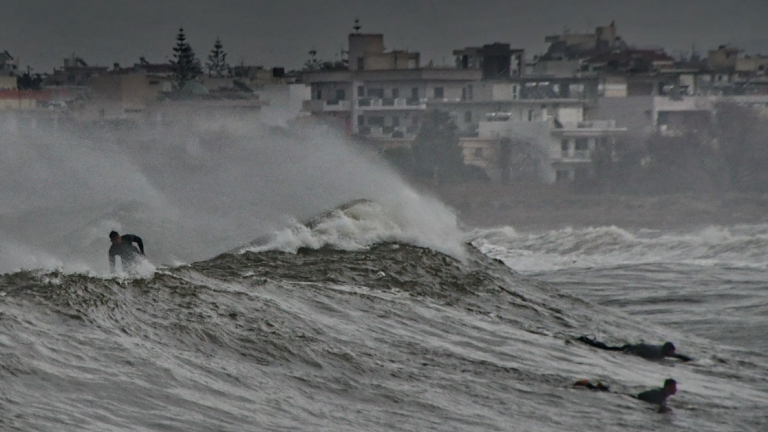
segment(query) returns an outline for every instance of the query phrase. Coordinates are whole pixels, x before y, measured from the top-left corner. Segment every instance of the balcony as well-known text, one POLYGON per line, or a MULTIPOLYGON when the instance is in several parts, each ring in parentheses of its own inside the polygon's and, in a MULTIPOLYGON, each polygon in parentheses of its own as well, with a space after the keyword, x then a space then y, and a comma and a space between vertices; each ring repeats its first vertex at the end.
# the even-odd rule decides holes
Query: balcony
POLYGON ((358 134, 366 137, 382 139, 413 139, 418 131, 418 127, 414 126, 360 126, 358 129, 358 134))
POLYGON ((582 121, 577 123, 577 129, 616 129, 615 120, 594 120, 592 121, 582 121))
POLYGON ((303 101, 303 110, 311 113, 328 112, 351 111, 351 101, 345 100, 318 100, 314 99, 312 100, 307 100, 303 101))
POLYGON ((328 100, 324 101, 323 110, 328 112, 349 111, 351 110, 351 101, 347 100, 328 100))
POLYGON ((591 152, 588 150, 576 150, 572 152, 565 150, 561 152, 561 157, 563 161, 572 162, 591 162, 591 152))
POLYGON ((575 150, 573 153, 572 159, 581 160, 591 160, 591 152, 588 150, 575 150))
POLYGON ((356 105, 360 108, 375 110, 390 110, 413 109, 426 109, 426 103, 418 99, 394 98, 359 98, 356 105))

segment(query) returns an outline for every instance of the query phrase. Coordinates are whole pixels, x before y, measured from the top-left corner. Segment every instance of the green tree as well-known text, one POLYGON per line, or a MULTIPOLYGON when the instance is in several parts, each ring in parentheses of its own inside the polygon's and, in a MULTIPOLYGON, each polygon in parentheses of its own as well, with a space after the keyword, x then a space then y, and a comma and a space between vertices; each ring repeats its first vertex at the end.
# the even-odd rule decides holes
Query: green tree
POLYGON ((753 108, 730 103, 721 103, 716 106, 714 127, 718 150, 726 165, 730 186, 740 191, 768 191, 768 172, 765 168, 768 164, 768 128, 763 117, 753 108))
POLYGON ((214 47, 210 52, 206 66, 209 77, 223 77, 229 75, 230 68, 226 60, 227 54, 223 49, 223 45, 218 37, 215 42, 214 47))
POLYGON ((35 74, 34 77, 31 73, 31 68, 27 67, 27 71, 17 77, 17 88, 20 90, 40 90, 42 85, 43 79, 40 74, 35 74))
POLYGON ((194 79, 202 74, 202 69, 199 61, 196 57, 194 52, 190 45, 186 42, 186 37, 183 28, 180 28, 176 38, 176 44, 173 49, 174 54, 173 58, 170 62, 174 69, 175 75, 175 81, 178 88, 183 87, 185 83, 194 79))
POLYGON ((307 72, 311 72, 316 71, 322 69, 323 61, 317 58, 317 53, 316 49, 312 48, 308 53, 310 57, 304 64, 303 71, 307 72))
POLYGON ((467 171, 466 167, 463 161, 463 154, 459 142, 458 128, 449 113, 437 109, 427 112, 413 145, 414 168, 416 176, 431 178, 437 181, 449 181, 463 178, 467 171))

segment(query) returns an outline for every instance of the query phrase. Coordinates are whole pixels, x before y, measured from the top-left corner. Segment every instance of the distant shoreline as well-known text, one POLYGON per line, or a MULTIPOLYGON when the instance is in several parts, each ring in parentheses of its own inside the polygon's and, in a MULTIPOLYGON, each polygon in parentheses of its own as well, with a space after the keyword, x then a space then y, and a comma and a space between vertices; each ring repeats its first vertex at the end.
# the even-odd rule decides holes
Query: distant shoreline
POLYGON ((745 224, 768 223, 768 194, 730 193, 715 194, 681 193, 657 195, 603 194, 573 192, 569 187, 545 185, 506 186, 476 183, 448 185, 422 185, 418 187, 432 193, 455 210, 461 222, 474 227, 510 226, 516 229, 531 230, 609 226, 633 229, 660 229, 691 228, 715 225, 726 226, 745 224))

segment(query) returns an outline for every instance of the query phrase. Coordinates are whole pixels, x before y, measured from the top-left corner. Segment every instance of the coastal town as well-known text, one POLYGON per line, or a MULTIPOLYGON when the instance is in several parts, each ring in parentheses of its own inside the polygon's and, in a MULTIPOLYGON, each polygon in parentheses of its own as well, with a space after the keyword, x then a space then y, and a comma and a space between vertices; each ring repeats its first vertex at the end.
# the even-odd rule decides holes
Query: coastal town
POLYGON ((694 148, 723 148, 723 136, 713 132, 718 113, 750 112, 757 120, 768 111, 768 55, 746 54, 736 46, 722 45, 672 58, 662 47, 642 47, 622 38, 616 21, 596 27, 593 32, 542 35, 549 48, 542 54, 533 54, 509 41, 491 41, 481 46, 456 47, 451 54, 455 61, 439 65, 422 60, 418 51, 385 48, 385 34, 364 32, 356 20, 336 61, 323 61, 313 49, 302 69, 228 63, 224 44, 217 39, 210 50, 193 49, 186 41, 185 29, 179 29, 176 40, 168 42, 172 60, 158 63, 147 58, 160 58, 168 53, 149 53, 131 65, 94 65, 74 53, 64 58, 62 66, 46 73, 33 73, 20 62, 25 52, 0 51, 0 122, 6 131, 22 134, 36 130, 78 128, 184 127, 203 117, 227 117, 252 121, 279 121, 281 125, 320 122, 412 172, 427 160, 426 177, 437 177, 442 154, 456 151, 470 178, 493 184, 571 184, 609 177, 612 169, 633 158, 633 166, 646 167, 651 161, 646 153, 639 156, 628 150, 653 137, 674 143, 684 138, 697 137, 694 148), (433 145, 415 149, 441 122, 450 124, 451 137, 433 145))

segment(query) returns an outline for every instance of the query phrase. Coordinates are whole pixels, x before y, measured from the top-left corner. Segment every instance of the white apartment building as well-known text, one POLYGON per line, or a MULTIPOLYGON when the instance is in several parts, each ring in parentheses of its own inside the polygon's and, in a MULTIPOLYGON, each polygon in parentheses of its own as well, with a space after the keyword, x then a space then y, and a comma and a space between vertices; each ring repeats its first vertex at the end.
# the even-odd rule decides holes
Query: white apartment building
POLYGON ((475 81, 479 78, 479 72, 453 69, 406 69, 404 70, 367 70, 314 72, 305 76, 305 80, 311 87, 311 99, 305 102, 305 109, 315 115, 333 118, 344 123, 349 133, 381 138, 396 138, 404 139, 413 138, 417 132, 420 119, 428 104, 435 102, 459 101, 467 83, 475 81))
POLYGON ((513 178, 509 162, 514 145, 522 141, 541 150, 543 165, 540 170, 544 181, 575 179, 583 166, 591 166, 591 152, 599 145, 613 143, 617 134, 625 131, 609 122, 585 122, 588 115, 596 106, 598 79, 570 77, 560 78, 523 76, 524 52, 499 43, 454 51, 457 67, 447 68, 419 67, 418 54, 399 51, 383 52, 383 36, 350 34, 349 68, 309 72, 304 75, 304 82, 311 87, 311 98, 304 103, 304 109, 314 115, 333 120, 344 126, 349 134, 377 139, 383 148, 394 144, 409 145, 418 132, 421 118, 427 109, 437 109, 451 113, 461 133, 465 162, 482 167, 493 180, 505 182, 513 178))
POLYGON ((311 99, 304 102, 304 109, 314 115, 335 120, 344 125, 348 133, 384 139, 412 139, 417 132, 420 119, 428 104, 437 101, 459 101, 467 83, 478 81, 481 76, 480 70, 461 70, 453 68, 420 68, 418 54, 405 51, 384 51, 382 34, 349 34, 349 65, 347 69, 308 72, 303 76, 304 82, 311 86, 311 99))

